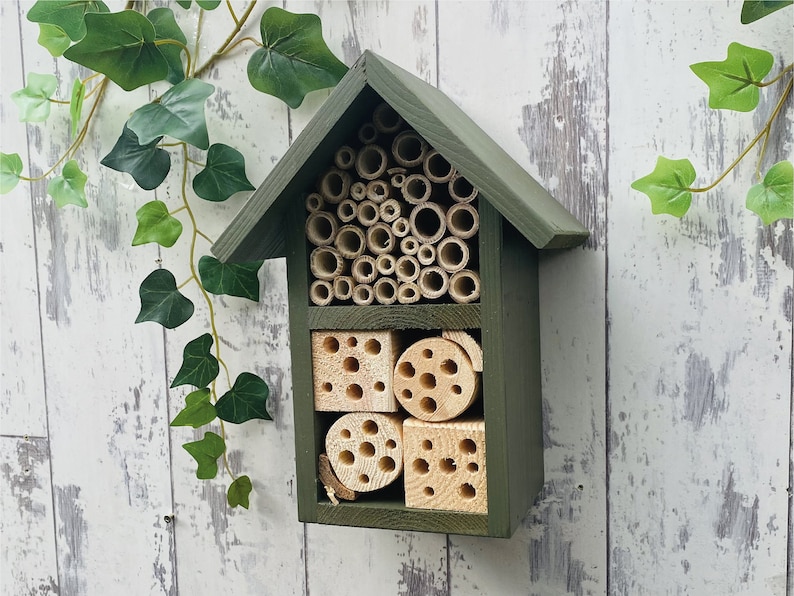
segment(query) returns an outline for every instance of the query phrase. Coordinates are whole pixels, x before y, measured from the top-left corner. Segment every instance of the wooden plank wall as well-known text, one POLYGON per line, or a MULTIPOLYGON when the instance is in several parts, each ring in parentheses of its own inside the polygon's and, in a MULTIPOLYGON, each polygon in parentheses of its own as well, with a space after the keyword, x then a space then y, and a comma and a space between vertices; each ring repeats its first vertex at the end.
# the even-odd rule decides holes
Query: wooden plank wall
MULTIPOLYGON (((792 229, 790 223, 764 227, 742 206, 754 165, 744 164, 716 191, 699 197, 683 221, 651 215, 647 200, 628 188, 632 180, 650 171, 657 155, 689 157, 706 179, 722 171, 764 122, 759 116, 709 111, 703 86, 687 69, 691 62, 722 59, 730 40, 773 50, 777 68, 792 61, 790 38, 794 12, 747 27, 738 24, 740 2, 465 2, 359 2, 287 0, 287 10, 320 13, 329 47, 349 65, 368 47, 442 89, 593 231, 586 247, 541 255, 541 292, 546 486, 521 529, 509 540, 305 525, 297 523, 285 267, 281 260, 265 264, 261 305, 234 298, 216 299, 225 357, 233 371, 253 369, 270 383, 273 423, 250 422, 230 429, 231 466, 255 480, 250 511, 230 511, 224 506, 226 480, 197 481, 192 461, 179 446, 195 433, 167 425, 183 403, 185 390, 168 390, 185 342, 203 333, 204 311, 185 327, 165 334, 156 324, 134 325, 138 284, 161 260, 180 280, 186 276, 187 241, 169 250, 129 246, 135 227, 134 209, 155 197, 171 202, 179 195, 176 181, 146 194, 126 176, 97 166, 121 130, 117 118, 97 125, 81 156, 90 177, 89 210, 53 208, 44 183, 23 184, 0 201, 2 400, 0 404, 0 594, 398 594, 402 595, 713 594, 781 595, 794 592, 791 499, 792 229)), ((296 111, 251 90, 244 78, 247 47, 208 74, 217 89, 207 104, 211 140, 244 148, 250 180, 260 182, 327 96, 317 91, 296 111)), ((28 172, 38 173, 54 162, 68 144, 65 110, 56 108, 48 126, 19 124, 9 94, 24 86, 26 72, 57 74, 60 97, 67 97, 77 69, 53 60, 36 43, 37 27, 24 19, 31 2, 0 1, 2 48, 0 115, 2 152, 22 154, 28 172)), ((215 238, 245 197, 236 196, 224 205, 197 205, 203 231, 215 238)), ((231 22, 221 6, 204 23, 203 57, 221 42, 231 22)), ((789 102, 768 163, 790 156, 792 108, 789 102)), ((146 89, 127 96, 115 88, 101 110, 128 113, 146 99, 146 89)), ((174 5, 190 37, 199 19, 174 5)))

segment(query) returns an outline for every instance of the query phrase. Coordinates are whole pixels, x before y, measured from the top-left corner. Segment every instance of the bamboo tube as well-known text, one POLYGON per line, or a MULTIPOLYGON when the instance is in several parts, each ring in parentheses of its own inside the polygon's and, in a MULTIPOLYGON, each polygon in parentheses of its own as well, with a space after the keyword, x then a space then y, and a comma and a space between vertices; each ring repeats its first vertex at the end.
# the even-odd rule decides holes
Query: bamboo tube
POLYGON ((402 208, 401 203, 395 199, 387 199, 379 205, 379 209, 380 219, 385 222, 390 224, 401 216, 402 208))
POLYGON ((454 236, 450 236, 441 240, 437 248, 437 264, 449 273, 454 273, 463 269, 467 266, 470 256, 470 252, 469 248, 465 242, 459 238, 454 236))
POLYGON ((477 272, 468 269, 464 269, 453 274, 450 280, 449 289, 450 297, 457 303, 465 304, 476 301, 480 298, 480 279, 477 272))
POLYGON ((325 306, 330 304, 334 298, 334 294, 332 285, 329 281, 317 279, 310 285, 309 295, 312 302, 313 303, 318 306, 325 306))
POLYGON ((382 180, 372 180, 367 184, 366 197, 377 204, 380 204, 389 198, 391 188, 388 183, 382 180))
POLYGON ((435 149, 431 149, 425 157, 422 164, 424 173, 430 181, 437 183, 448 183, 455 173, 454 167, 435 149))
POLYGON ((358 204, 357 211, 357 219, 365 228, 373 225, 378 221, 380 216, 378 206, 372 201, 365 199, 358 204))
POLYGON ((394 220, 391 225, 394 235, 399 238, 405 238, 409 234, 410 228, 408 218, 401 216, 394 220))
POLYGON ((354 220, 357 214, 357 205, 355 201, 351 199, 343 199, 337 206, 337 216, 340 221, 344 223, 348 223, 354 220))
POLYGON ((421 243, 435 243, 443 237, 446 230, 446 219, 445 208, 433 202, 426 202, 415 206, 412 210, 409 217, 409 224, 412 235, 421 243))
POLYGON ((390 181, 392 187, 399 188, 403 186, 407 174, 402 173, 398 173, 391 176, 390 181))
POLYGON ((394 303, 397 299, 397 295, 398 285, 397 281, 392 278, 386 277, 381 277, 375 283, 373 289, 375 299, 379 304, 389 305, 394 303))
POLYGON ((395 272, 396 262, 397 258, 390 254, 381 254, 376 257, 376 268, 379 274, 383 276, 392 276, 395 272))
POLYGON ((387 103, 383 102, 376 107, 373 113, 372 123, 378 132, 386 134, 394 134, 400 130, 404 122, 400 115, 387 103))
POLYGON ((337 204, 343 199, 348 197, 350 191, 351 179, 348 172, 335 168, 331 168, 323 174, 320 180, 319 187, 320 193, 325 201, 332 204, 337 204))
POLYGON ((444 295, 447 291, 449 287, 449 276, 440 266, 429 266, 421 269, 417 280, 417 284, 423 297, 429 299, 435 299, 444 295))
POLYGON ((458 203, 450 207, 446 215, 446 222, 448 230, 452 235, 465 240, 471 238, 478 232, 479 226, 479 215, 476 209, 472 205, 458 203))
POLYGON ((359 284, 354 286, 352 294, 353 302, 357 305, 364 306, 372 304, 374 297, 374 293, 371 286, 367 284, 359 284))
POLYGON ((397 301, 401 304, 413 304, 420 300, 421 296, 421 293, 417 284, 413 282, 405 282, 399 284, 397 292, 397 301))
POLYGON ((354 168, 356 156, 356 151, 349 146, 346 145, 339 148, 335 153, 334 160, 336 167, 342 170, 348 170, 354 168))
POLYGON ((339 252, 332 247, 323 246, 313 250, 310 255, 310 269, 315 278, 328 281, 332 280, 337 276, 342 274, 345 266, 344 260, 339 252))
POLYGON ((346 259, 354 259, 360 256, 364 251, 366 247, 366 241, 364 232, 357 226, 352 224, 348 224, 339 228, 334 244, 340 255, 346 259))
POLYGON ((420 266, 415 257, 408 255, 403 255, 396 260, 395 271, 397 278, 400 282, 412 282, 416 280, 420 272, 420 266))
POLYGON ((404 167, 413 167, 421 164, 428 149, 428 145, 420 135, 414 131, 404 131, 396 136, 392 144, 392 154, 397 164, 404 167))
POLYGON ((428 178, 421 174, 412 174, 404 179, 401 189, 402 195, 406 202, 412 205, 416 205, 426 202, 430 199, 432 192, 432 185, 428 178))
POLYGON ((405 236, 400 242, 400 251, 405 255, 414 256, 417 252, 420 244, 417 239, 413 236, 405 236))
POLYGON ((455 201, 459 203, 469 203, 477 197, 478 191, 466 178, 457 173, 448 181, 448 189, 450 197, 455 201))
POLYGON ((355 200, 358 201, 364 200, 366 197, 366 184, 360 181, 356 181, 351 185, 350 192, 351 197, 355 200))
POLYGON ((382 222, 377 222, 366 230, 366 242, 368 250, 375 255, 380 255, 392 252, 397 247, 397 243, 390 226, 382 222))
POLYGON ((386 152, 382 147, 372 144, 368 144, 363 147, 357 155, 355 167, 360 177, 367 180, 373 180, 378 178, 384 174, 388 166, 388 156, 386 152))
POLYGON ((365 145, 372 144, 377 140, 378 136, 378 132, 374 125, 370 122, 366 122, 359 127, 357 135, 360 142, 365 145))
POLYGON ((360 284, 371 284, 378 276, 378 272, 376 268, 375 259, 370 255, 365 254, 356 258, 351 265, 351 274, 354 280, 360 284))
POLYGON ((307 195, 305 202, 306 210, 311 213, 313 213, 322 210, 324 206, 324 201, 322 197, 319 193, 314 192, 307 195))
POLYGON ((325 246, 333 243, 338 232, 338 221, 334 214, 323 211, 318 211, 310 214, 307 218, 305 228, 306 235, 309 241, 316 246, 325 246))
POLYGON ((333 279, 333 289, 334 297, 339 300, 349 300, 352 295, 352 291, 354 284, 351 276, 341 275, 333 279))
POLYGON ((420 265, 427 266, 434 264, 436 260, 436 249, 434 245, 430 244, 421 244, 417 250, 416 257, 420 265))

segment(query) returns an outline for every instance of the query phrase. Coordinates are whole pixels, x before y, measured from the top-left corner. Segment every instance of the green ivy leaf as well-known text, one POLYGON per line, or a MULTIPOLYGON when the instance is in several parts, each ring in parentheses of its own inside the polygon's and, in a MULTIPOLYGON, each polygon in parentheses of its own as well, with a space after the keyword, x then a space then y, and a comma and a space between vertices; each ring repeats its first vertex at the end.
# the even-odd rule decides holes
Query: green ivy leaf
POLYGON ((233 508, 239 506, 249 509, 249 496, 252 490, 252 484, 250 479, 246 474, 237 478, 229 487, 227 494, 227 499, 229 506, 233 508))
POLYGON ((58 208, 71 204, 81 207, 88 207, 85 191, 85 185, 88 177, 81 171, 75 160, 71 160, 64 165, 61 175, 54 178, 49 182, 47 191, 50 196, 52 196, 58 208))
POLYGON ((266 409, 267 400, 269 393, 269 388, 263 379, 251 373, 244 372, 238 376, 231 390, 224 394, 214 405, 219 418, 232 423, 241 423, 255 418, 267 420, 272 420, 266 409))
POLYGON ((72 137, 76 136, 80 119, 81 117, 83 104, 85 96, 85 86, 81 79, 77 78, 74 83, 70 103, 70 112, 72 137))
POLYGON ((65 50, 71 45, 71 40, 64 30, 59 26, 40 22, 39 26, 40 32, 37 41, 43 47, 54 57, 58 57, 62 55, 65 50))
POLYGON ((21 173, 23 169, 23 163, 18 153, 8 154, 0 152, 0 194, 6 194, 15 188, 19 181, 21 173))
POLYGON ((688 159, 672 160, 659 156, 655 169, 652 173, 633 182, 631 187, 646 194, 650 198, 654 214, 666 213, 681 218, 690 207, 692 194, 690 188, 696 177, 694 168, 688 159))
POLYGON ((202 9, 207 10, 213 10, 219 6, 222 0, 196 0, 196 2, 202 9))
POLYGON ((193 0, 176 0, 177 4, 184 9, 189 9, 191 5, 192 1, 193 0))
POLYGON ((165 203, 155 200, 145 204, 135 213, 138 224, 132 243, 132 247, 153 242, 165 247, 173 246, 182 233, 183 227, 180 221, 169 214, 168 208, 165 203))
POLYGON ((759 215, 765 225, 769 225, 779 219, 790 218, 794 217, 794 165, 788 161, 782 161, 773 165, 766 174, 762 183, 754 186, 748 191, 746 202, 747 208, 759 215))
POLYGON ((321 18, 313 14, 294 14, 277 7, 269 7, 262 16, 260 26, 263 47, 255 51, 248 63, 247 70, 249 81, 255 89, 279 98, 292 108, 300 106, 306 94, 315 90, 335 86, 347 71, 347 67, 333 55, 322 38, 321 18))
POLYGON ((168 135, 193 145, 201 149, 208 149, 209 141, 204 110, 204 103, 214 90, 213 85, 194 79, 188 79, 174 86, 163 94, 159 102, 147 104, 134 112, 127 124, 132 131, 136 133, 140 142, 146 144, 163 135, 168 135))
POLYGON ((29 73, 27 77, 27 84, 25 88, 12 93, 10 97, 16 104, 20 112, 19 120, 23 122, 43 122, 49 117, 51 105, 50 99, 57 87, 57 80, 55 76, 48 74, 29 73))
POLYGON ((719 62, 703 62, 690 65, 691 70, 709 86, 709 106, 713 109, 728 109, 744 112, 753 110, 759 103, 759 84, 772 68, 774 61, 773 55, 766 51, 749 47, 733 42, 728 47, 726 60, 719 62))
POLYGON ((183 448, 197 461, 198 465, 196 476, 200 479, 213 479, 217 474, 218 469, 217 460, 226 450, 226 446, 223 438, 213 432, 207 431, 202 440, 183 444, 183 448))
POLYGON ((30 10, 27 15, 27 19, 32 22, 43 23, 57 26, 64 30, 71 40, 78 41, 86 35, 85 15, 89 13, 108 13, 109 9, 103 1, 77 0, 39 0, 30 10))
POLYGON ((794 0, 745 0, 742 7, 741 16, 741 24, 748 24, 760 19, 778 10, 794 3, 794 0))
MULTIPOLYGON (((183 44, 187 43, 186 37, 177 23, 172 10, 168 8, 155 8, 145 15, 155 27, 156 41, 169 39, 178 41, 183 44)), ((168 73, 166 80, 172 84, 176 84, 184 80, 184 69, 181 58, 182 48, 175 44, 164 44, 158 47, 168 63, 168 73)))
POLYGON ((192 302, 178 291, 175 279, 171 272, 165 269, 157 269, 147 276, 141 284, 139 291, 141 303, 141 309, 134 323, 149 321, 156 322, 169 329, 177 327, 187 321, 192 315, 194 311, 194 306, 192 302))
POLYGON ((213 342, 212 334, 206 333, 186 344, 183 353, 183 362, 170 388, 188 384, 198 387, 205 387, 216 378, 219 372, 219 363, 215 356, 209 352, 213 342))
POLYGON ((236 192, 255 189, 247 178, 245 170, 245 163, 244 156, 237 150, 224 144, 217 143, 210 146, 205 168, 193 178, 193 188, 198 196, 209 201, 219 202, 224 201, 236 192))
POLYGON ((157 38, 154 25, 144 16, 134 10, 126 10, 110 14, 89 13, 85 15, 86 33, 84 38, 64 52, 64 58, 106 75, 127 92, 147 84, 165 79, 169 71, 169 64, 162 52, 155 44, 157 38))
POLYGON ((140 187, 145 190, 151 190, 159 186, 170 171, 171 163, 170 154, 165 150, 156 146, 163 137, 158 137, 146 144, 140 146, 138 136, 125 124, 123 131, 110 153, 103 158, 100 163, 105 166, 114 170, 129 173, 140 187))
POLYGON ((198 267, 202 285, 208 292, 215 294, 222 294, 246 298, 255 302, 259 300, 259 289, 260 285, 257 273, 264 261, 257 261, 245 263, 223 263, 211 256, 203 256, 199 261, 198 267))
POLYGON ((170 426, 191 426, 194 428, 198 428, 213 421, 217 417, 214 405, 210 401, 211 391, 205 387, 192 392, 186 396, 186 406, 181 410, 170 424, 170 426))

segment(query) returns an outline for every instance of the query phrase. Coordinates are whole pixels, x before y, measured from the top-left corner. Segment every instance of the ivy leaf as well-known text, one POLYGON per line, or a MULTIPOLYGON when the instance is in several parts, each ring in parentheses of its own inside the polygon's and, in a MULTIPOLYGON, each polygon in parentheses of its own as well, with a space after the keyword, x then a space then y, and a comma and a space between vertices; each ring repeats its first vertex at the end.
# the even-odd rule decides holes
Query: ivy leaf
POLYGON ((146 144, 140 146, 138 136, 125 124, 123 131, 110 153, 101 160, 101 164, 114 170, 129 173, 140 187, 145 190, 151 190, 159 186, 170 171, 171 163, 170 154, 165 150, 156 146, 163 137, 158 137, 146 144))
POLYGON ((0 152, 0 194, 5 194, 14 189, 17 185, 23 168, 23 163, 18 153, 8 154, 0 152))
POLYGON ((109 14, 90 13, 85 15, 85 23, 87 30, 84 38, 64 52, 64 58, 106 75, 127 92, 144 85, 165 79, 169 70, 169 64, 162 52, 155 44, 157 38, 154 25, 143 15, 133 10, 126 10, 109 14))
POLYGON ((72 137, 76 137, 79 122, 82 112, 83 103, 85 96, 85 86, 80 78, 77 78, 74 83, 70 103, 70 112, 72 137))
POLYGON ((773 55, 766 51, 749 47, 733 42, 728 47, 726 60, 719 62, 703 62, 690 65, 691 70, 709 86, 709 106, 713 109, 728 109, 744 112, 753 110, 759 103, 759 84, 772 68, 774 61, 773 55))
POLYGON ((217 416, 223 420, 233 423, 241 423, 255 418, 267 420, 273 420, 266 410, 266 404, 269 393, 269 388, 263 379, 251 373, 244 372, 238 376, 231 390, 224 394, 215 405, 217 416))
POLYGON ((19 120, 23 122, 43 122, 49 117, 51 105, 50 99, 57 87, 57 80, 55 76, 48 74, 29 73, 27 77, 27 83, 26 87, 11 94, 11 98, 19 108, 20 113, 19 120))
POLYGON ((86 35, 86 26, 84 22, 85 15, 89 13, 108 13, 109 9, 105 3, 101 1, 77 0, 39 0, 30 10, 27 15, 27 19, 32 22, 43 23, 57 26, 64 30, 71 40, 78 41, 86 35))
POLYGON ((217 143, 210 146, 207 156, 206 167, 193 178, 193 188, 198 196, 209 201, 219 202, 227 199, 236 192, 255 189, 246 176, 244 156, 237 150, 224 144, 217 143))
POLYGON ((250 479, 246 474, 237 478, 229 487, 227 494, 227 499, 229 506, 233 508, 239 506, 249 509, 249 496, 252 490, 252 484, 250 479))
POLYGON ((694 168, 688 159, 672 160, 659 156, 655 169, 652 173, 633 182, 631 187, 646 194, 650 198, 654 214, 666 213, 681 218, 690 207, 692 194, 689 187, 694 182, 696 175, 694 168))
POLYGON ((742 7, 741 16, 741 24, 748 24, 760 19, 778 10, 794 3, 794 0, 745 0, 742 7))
POLYGON ((191 5, 192 1, 193 0, 176 0, 177 4, 184 9, 189 9, 191 5))
POLYGON ((192 392, 186 396, 186 406, 181 410, 170 424, 170 426, 191 426, 194 428, 198 428, 213 421, 216 417, 215 407, 210 401, 211 392, 206 387, 192 392))
POLYGON ((37 41, 43 47, 54 57, 58 57, 62 55, 65 50, 71 45, 71 40, 64 30, 59 26, 40 22, 39 26, 40 32, 37 41))
POLYGON ((165 203, 155 200, 145 204, 135 213, 138 224, 132 243, 132 247, 153 242, 165 247, 173 246, 182 233, 183 227, 179 220, 170 215, 165 203))
POLYGON ((782 161, 773 165, 766 174, 762 183, 754 186, 748 191, 746 202, 747 208, 759 215, 765 225, 769 225, 779 219, 790 218, 794 217, 794 165, 788 161, 782 161))
POLYGON ((322 37, 321 19, 315 14, 294 14, 277 7, 269 7, 262 16, 260 26, 263 47, 255 51, 248 63, 247 70, 249 81, 255 89, 282 99, 289 107, 296 108, 301 104, 306 94, 312 91, 335 86, 347 71, 347 67, 332 54, 322 37))
MULTIPOLYGON (((187 43, 186 37, 177 23, 172 10, 168 8, 156 8, 147 13, 147 17, 155 27, 156 40, 176 40, 183 44, 187 43)), ((168 63, 168 73, 166 80, 172 84, 176 84, 184 80, 184 69, 181 58, 182 48, 175 44, 164 44, 158 47, 168 63)))
POLYGON ((49 182, 47 191, 50 196, 52 196, 58 208, 71 204, 81 207, 88 207, 85 192, 85 185, 88 177, 81 171, 75 160, 71 160, 64 165, 61 175, 54 178, 49 182))
POLYGON ((217 459, 226 451, 226 446, 223 438, 213 432, 207 431, 202 440, 183 444, 183 448, 197 461, 198 465, 196 476, 200 479, 213 479, 216 475, 218 470, 217 459))
POLYGON ((213 10, 219 6, 222 0, 196 0, 196 2, 202 9, 207 10, 213 10))
POLYGON ((159 137, 168 135, 193 145, 201 149, 208 149, 209 141, 204 110, 204 103, 214 90, 214 86, 196 79, 188 79, 174 86, 164 93, 159 102, 147 104, 134 112, 127 124, 132 131, 136 133, 140 142, 147 144, 159 137))
POLYGON ((171 272, 165 269, 157 269, 147 276, 141 284, 139 291, 141 303, 141 309, 134 323, 149 321, 157 322, 169 329, 177 327, 187 321, 192 315, 194 311, 194 306, 192 302, 178 291, 175 279, 171 272))
POLYGON ((171 388, 187 384, 197 387, 205 387, 216 378, 219 372, 219 361, 209 352, 213 342, 212 334, 206 333, 186 344, 183 353, 183 362, 180 369, 171 385, 171 388))
POLYGON ((245 263, 223 263, 211 256, 203 256, 199 261, 198 267, 202 285, 207 291, 213 294, 222 294, 246 298, 255 302, 259 301, 259 289, 260 285, 257 273, 264 261, 257 261, 245 263))

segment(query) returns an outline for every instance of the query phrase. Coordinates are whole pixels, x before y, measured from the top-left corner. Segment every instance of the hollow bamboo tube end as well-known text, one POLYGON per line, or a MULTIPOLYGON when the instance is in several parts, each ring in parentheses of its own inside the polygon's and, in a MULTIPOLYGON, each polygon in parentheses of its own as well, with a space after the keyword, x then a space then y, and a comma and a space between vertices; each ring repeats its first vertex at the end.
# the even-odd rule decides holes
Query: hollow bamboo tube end
POLYGON ((323 211, 317 211, 309 215, 306 221, 305 228, 306 235, 309 241, 316 246, 325 246, 333 243, 338 232, 338 222, 336 217, 331 213, 323 211))
POLYGON ((413 208, 409 216, 409 224, 412 235, 417 238, 418 242, 433 244, 442 238, 446 230, 446 216, 445 209, 437 203, 431 202, 425 202, 417 205, 413 208))
POLYGON ((402 195, 405 201, 412 205, 416 205, 424 203, 430 199, 432 192, 432 185, 428 178, 421 174, 412 174, 404 179, 401 189, 402 195))
POLYGON ((421 297, 421 293, 417 284, 413 282, 405 282, 399 284, 397 292, 397 299, 400 304, 413 304, 419 301, 421 297))
POLYGON ((358 204, 357 211, 357 218, 361 225, 368 227, 373 225, 379 220, 380 216, 378 206, 372 201, 368 199, 365 199, 358 204))
POLYGON ((324 206, 324 201, 322 197, 319 193, 314 192, 307 195, 305 202, 306 210, 310 213, 314 213, 322 210, 324 206))
POLYGON ((472 205, 459 203, 450 207, 446 215, 446 222, 448 230, 452 235, 465 240, 471 238, 478 232, 480 220, 478 212, 472 205))
POLYGON ((372 122, 378 132, 386 134, 393 134, 399 131, 402 127, 404 122, 401 116, 387 103, 383 102, 376 107, 373 113, 372 122))
POLYGON ((412 282, 416 280, 419 275, 421 267, 415 257, 408 255, 402 255, 397 260, 395 266, 395 271, 397 278, 400 282, 412 282))
POLYGON ((457 237, 453 236, 449 236, 440 241, 437 247, 436 256, 437 263, 449 273, 453 273, 463 269, 468 265, 470 254, 470 249, 464 241, 457 237))
POLYGON ((311 283, 309 293, 312 303, 318 306, 327 306, 334 300, 334 294, 332 284, 328 281, 318 279, 311 283))
POLYGON ((436 247, 431 244, 421 244, 416 254, 417 261, 419 261, 420 265, 427 266, 431 265, 435 262, 437 257, 436 252, 437 254, 436 247))
POLYGON ((373 180, 378 178, 384 174, 388 166, 388 156, 385 150, 380 146, 373 144, 368 144, 363 147, 357 155, 355 167, 357 172, 361 178, 368 180, 373 180))
POLYGON ((375 259, 371 256, 365 254, 358 257, 352 262, 351 269, 351 274, 354 280, 360 284, 371 284, 378 276, 375 259))
POLYGON ((386 223, 391 224, 401 216, 402 211, 402 207, 400 202, 394 199, 386 199, 383 203, 379 205, 379 209, 380 219, 386 223))
POLYGON ((431 299, 436 299, 444 295, 449 290, 449 276, 440 266, 430 266, 421 269, 417 279, 417 283, 424 298, 431 299))
POLYGON ((410 232, 410 228, 408 218, 400 216, 392 222, 392 230, 395 236, 399 238, 405 238, 410 232))
POLYGON ((457 173, 448 181, 448 191, 451 198, 458 203, 469 203, 477 197, 478 191, 466 178, 457 173))
POLYGON ((397 245, 396 240, 390 226, 383 222, 378 222, 368 228, 366 232, 366 241, 367 247, 372 254, 379 255, 389 253, 393 251, 397 245))
POLYGON ((383 276, 392 276, 395 272, 397 258, 390 254, 381 254, 376 257, 376 268, 379 274, 383 276))
POLYGON ((389 198, 391 188, 388 183, 382 180, 371 180, 367 185, 366 198, 378 204, 382 203, 389 198))
POLYGON ((473 302, 479 299, 481 291, 480 280, 478 273, 472 270, 464 269, 453 274, 450 279, 449 288, 450 297, 457 303, 464 304, 473 302))
POLYGON ((359 127, 357 135, 358 138, 361 143, 366 145, 371 144, 376 142, 378 138, 378 132, 373 123, 371 122, 366 122, 359 127))
POLYGON ((400 242, 400 251, 405 255, 413 256, 417 253, 420 243, 415 237, 410 235, 404 237, 400 242))
POLYGON ((334 242, 334 246, 341 256, 347 259, 354 259, 362 255, 366 247, 366 241, 364 233, 357 225, 348 224, 339 228, 334 242))
POLYGON ((320 193, 325 201, 332 204, 337 204, 342 200, 349 196, 351 181, 349 173, 343 170, 336 168, 331 168, 323 174, 320 180, 319 187, 320 193))
POLYGON ((351 199, 343 199, 337 206, 337 216, 340 221, 344 223, 348 223, 352 221, 356 218, 357 210, 357 205, 355 201, 351 199))
POLYGON ((354 284, 353 278, 350 276, 340 275, 333 280, 333 289, 334 297, 339 300, 349 300, 351 297, 354 284))
POLYGON ((348 170, 354 168, 356 156, 356 151, 352 148, 346 145, 339 148, 335 153, 334 160, 336 167, 342 170, 348 170))
POLYGON ((419 166, 422 162, 427 152, 428 148, 426 141, 420 135, 414 131, 404 131, 397 135, 392 144, 392 153, 397 164, 404 167, 410 167, 419 166))
POLYGON ((320 280, 332 280, 337 276, 342 274, 344 269, 345 264, 344 260, 339 252, 333 248, 324 245, 313 250, 310 255, 310 270, 314 277, 320 280))
POLYGON ((374 293, 372 287, 367 284, 358 284, 353 288, 352 297, 353 301, 356 305, 363 306, 370 305, 374 300, 374 293))
POLYGON ((350 192, 351 196, 354 200, 359 201, 366 199, 366 184, 360 181, 356 181, 351 185, 350 192))
POLYGON ((425 176, 431 181, 437 183, 448 183, 455 173, 454 167, 436 150, 432 149, 426 155, 422 163, 425 176))
POLYGON ((394 279, 387 277, 383 277, 376 281, 373 288, 374 296, 378 303, 386 305, 393 304, 397 299, 398 284, 394 279))

